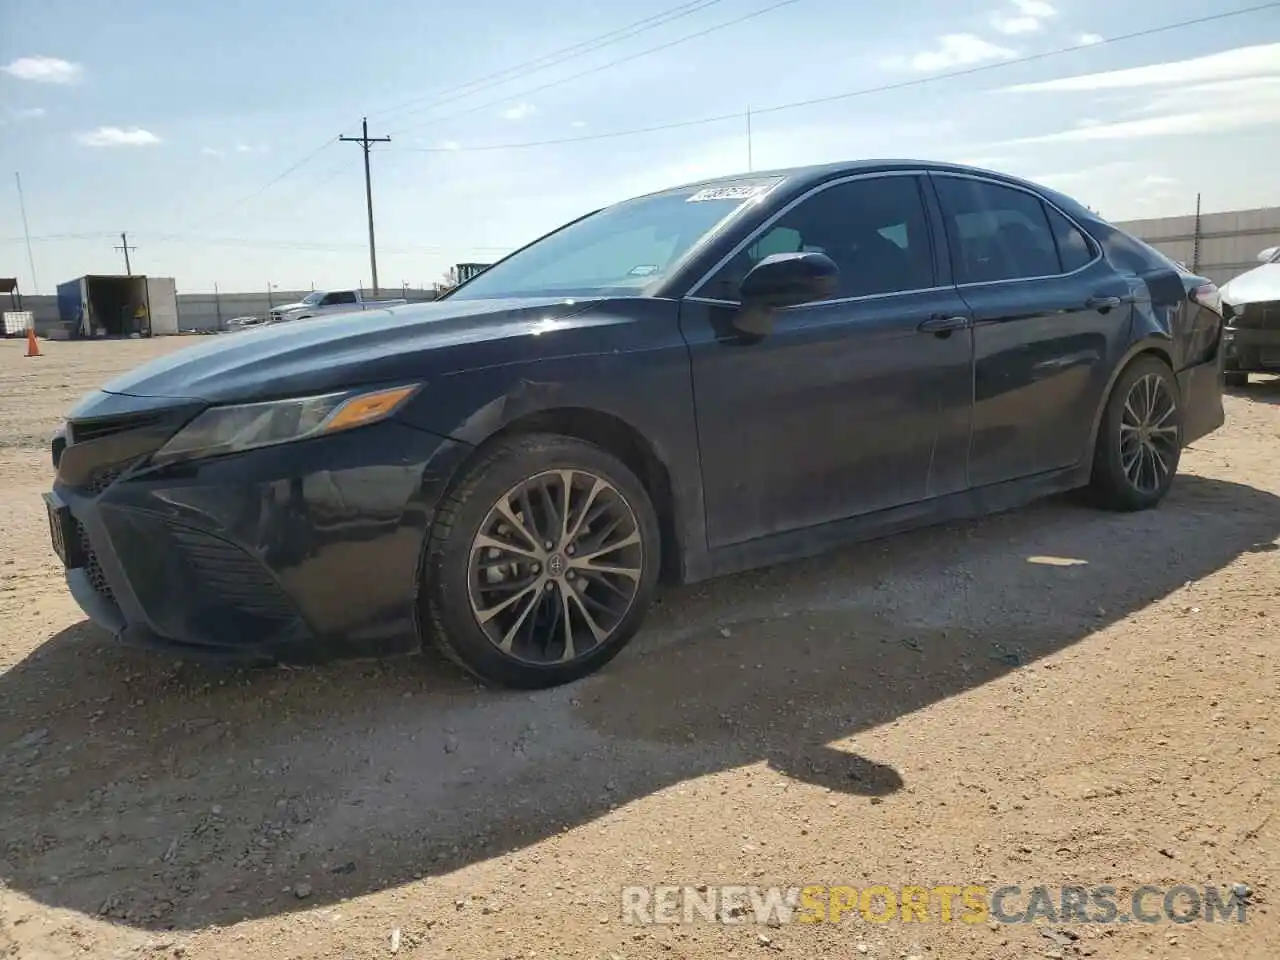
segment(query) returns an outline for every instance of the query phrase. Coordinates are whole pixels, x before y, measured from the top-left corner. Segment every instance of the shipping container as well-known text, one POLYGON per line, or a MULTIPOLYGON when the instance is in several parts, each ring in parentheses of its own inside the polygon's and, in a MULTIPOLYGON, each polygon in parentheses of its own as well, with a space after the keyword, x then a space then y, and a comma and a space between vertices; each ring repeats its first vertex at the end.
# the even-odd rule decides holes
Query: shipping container
POLYGON ((59 284, 57 288, 58 307, 60 318, 73 337, 91 338, 165 335, 178 333, 178 316, 176 286, 173 278, 92 275, 59 284))

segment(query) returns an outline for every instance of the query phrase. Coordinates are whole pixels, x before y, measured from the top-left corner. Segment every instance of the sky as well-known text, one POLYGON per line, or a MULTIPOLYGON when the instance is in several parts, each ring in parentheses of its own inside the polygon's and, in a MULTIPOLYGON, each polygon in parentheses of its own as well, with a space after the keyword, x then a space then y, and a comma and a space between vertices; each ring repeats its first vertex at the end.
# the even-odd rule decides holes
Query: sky
POLYGON ((649 190, 750 170, 877 156, 960 161, 1024 176, 1069 193, 1114 221, 1192 213, 1199 192, 1206 212, 1280 205, 1280 6, 1132 39, 1111 39, 1260 4, 1260 0, 918 0, 908 5, 825 0, 641 0, 625 5, 473 0, 465 5, 413 4, 398 0, 226 0, 211 5, 156 0, 0 0, 0 276, 17 275, 24 292, 45 292, 82 274, 123 272, 120 232, 127 232, 133 271, 175 278, 180 292, 371 286, 361 149, 337 137, 358 136, 363 115, 373 136, 392 136, 371 153, 380 287, 429 285, 457 262, 488 262, 591 209, 649 190), (15 173, 20 174, 35 270, 29 266, 15 173))

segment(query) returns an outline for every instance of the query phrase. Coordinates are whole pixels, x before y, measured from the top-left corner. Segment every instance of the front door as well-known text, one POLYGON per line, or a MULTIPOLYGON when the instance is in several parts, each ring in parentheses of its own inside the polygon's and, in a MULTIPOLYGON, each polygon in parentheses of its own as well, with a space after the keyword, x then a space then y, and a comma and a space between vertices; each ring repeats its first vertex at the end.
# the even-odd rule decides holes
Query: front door
POLYGON ((972 397, 972 360, 968 310, 952 286, 940 283, 920 178, 913 175, 883 175, 843 180, 820 188, 758 231, 746 245, 681 305, 681 326, 690 347, 710 546, 715 549, 964 490, 972 397), (830 255, 842 272, 839 298, 778 311, 773 332, 762 338, 743 337, 733 329, 738 285, 752 265, 771 253, 814 249, 830 255))
POLYGON ((1096 245, 1057 209, 1029 191, 977 177, 932 174, 952 252, 956 283, 974 318, 975 384, 970 479, 975 487, 1057 470, 1079 463, 1087 453, 1094 418, 1119 346, 1124 345, 1132 308, 1131 286, 1101 255, 1096 245))

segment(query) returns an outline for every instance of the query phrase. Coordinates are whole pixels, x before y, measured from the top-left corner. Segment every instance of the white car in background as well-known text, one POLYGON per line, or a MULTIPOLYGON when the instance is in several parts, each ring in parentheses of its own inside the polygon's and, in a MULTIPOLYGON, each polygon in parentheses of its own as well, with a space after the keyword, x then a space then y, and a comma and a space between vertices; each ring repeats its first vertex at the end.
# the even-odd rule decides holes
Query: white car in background
POLYGON ((1280 373, 1280 246, 1262 250, 1257 257, 1263 264, 1238 276, 1220 288, 1226 323, 1224 334, 1224 378, 1228 386, 1245 386, 1250 373, 1280 373))
POLYGON ((361 290, 313 291, 300 301, 275 307, 270 310, 270 323, 276 323, 310 318, 317 316, 384 308, 408 303, 407 299, 371 300, 364 297, 361 290))

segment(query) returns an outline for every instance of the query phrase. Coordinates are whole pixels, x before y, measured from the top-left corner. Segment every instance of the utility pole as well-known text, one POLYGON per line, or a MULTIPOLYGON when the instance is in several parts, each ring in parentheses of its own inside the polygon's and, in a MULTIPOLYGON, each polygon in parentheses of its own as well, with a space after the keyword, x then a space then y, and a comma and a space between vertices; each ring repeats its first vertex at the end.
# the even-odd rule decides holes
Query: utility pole
POLYGON ((746 114, 747 161, 748 167, 748 172, 753 172, 753 155, 752 132, 752 116, 750 107, 748 107, 746 114))
POLYGON ((122 245, 112 248, 123 252, 127 275, 132 276, 129 252, 132 250, 136 251, 137 247, 132 247, 128 244, 126 231, 120 234, 122 245))
POLYGON ((39 287, 32 250, 30 233, 25 205, 25 200, 21 180, 20 173, 15 170, 15 178, 24 232, 27 253, 32 281, 32 290, 35 295, 39 295, 39 287))
POLYGON ((1192 272, 1197 272, 1199 268, 1200 251, 1201 243, 1201 194, 1197 192, 1196 201, 1196 207, 1194 223, 1193 248, 1191 268, 1192 272))
POLYGON ((378 282, 376 260, 376 252, 370 166, 370 148, 373 143, 382 142, 391 143, 390 136, 374 138, 369 138, 367 118, 362 118, 362 135, 358 137, 339 136, 339 141, 359 143, 363 149, 368 223, 370 261, 374 296, 378 296, 378 282))

